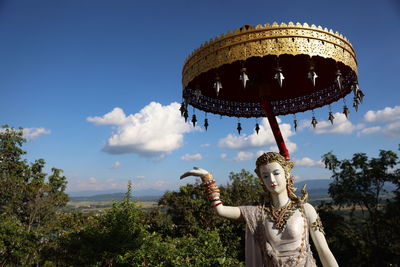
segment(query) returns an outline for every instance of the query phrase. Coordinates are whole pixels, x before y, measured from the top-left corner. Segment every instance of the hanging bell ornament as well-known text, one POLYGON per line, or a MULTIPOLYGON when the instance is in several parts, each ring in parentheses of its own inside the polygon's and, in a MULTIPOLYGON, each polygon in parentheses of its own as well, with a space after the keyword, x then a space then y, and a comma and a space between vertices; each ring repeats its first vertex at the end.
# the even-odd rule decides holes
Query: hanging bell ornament
POLYGON ((196 125, 197 119, 196 120, 196 115, 194 114, 193 114, 191 123, 192 122, 193 123, 193 127, 197 126, 196 125))
POLYGON ((256 123, 255 130, 258 135, 260 128, 258 123, 256 123))
POLYGON ((360 103, 364 102, 363 101, 364 96, 365 96, 363 92, 359 89, 357 93, 357 97, 360 103))
POLYGON ((348 117, 350 112, 347 106, 345 104, 343 111, 343 113, 346 117, 347 119, 348 117))
POLYGON ((337 70, 336 75, 336 83, 340 90, 342 89, 342 75, 340 71, 341 70, 337 70))
POLYGON ((295 131, 297 131, 298 123, 297 125, 297 120, 295 119, 293 123, 294 125, 293 124, 295 131))
POLYGON ((180 109, 181 114, 181 117, 183 117, 185 112, 185 107, 184 102, 182 102, 179 111, 180 109))
POLYGON ((354 97, 353 102, 353 106, 355 109, 357 113, 358 109, 359 101, 357 97, 354 97))
POLYGON ((311 123, 314 129, 315 129, 318 122, 317 121, 314 115, 312 118, 312 119, 311 123))
POLYGON ((352 86, 353 91, 354 95, 354 97, 358 99, 359 104, 361 104, 363 101, 364 94, 359 87, 357 82, 355 82, 352 86))
POLYGON ((354 82, 351 87, 352 90, 355 97, 357 96, 357 93, 359 89, 358 84, 357 82, 354 82))
POLYGON ((246 68, 243 67, 241 70, 240 79, 242 82, 244 90, 245 89, 247 84, 248 79, 249 80, 248 76, 246 72, 246 68))
POLYGON ((333 121, 335 118, 332 112, 329 112, 329 116, 328 119, 331 123, 333 126, 333 121))
POLYGON ((283 74, 282 73, 282 69, 281 67, 277 67, 276 70, 277 71, 274 77, 274 80, 275 78, 278 82, 281 89, 282 88, 283 82, 283 81, 285 78, 283 74))
POLYGON ((206 130, 207 131, 209 124, 208 123, 208 119, 206 118, 204 122, 204 126, 206 130))
POLYGON ((220 77, 219 79, 218 75, 214 84, 214 88, 217 96, 218 96, 221 89, 222 89, 222 85, 220 81, 220 77))
POLYGON ((311 67, 308 73, 308 79, 310 79, 313 85, 313 87, 315 87, 316 81, 316 79, 318 76, 315 72, 313 67, 311 67))
POLYGON ((184 115, 183 115, 185 119, 185 122, 187 122, 188 117, 189 117, 187 109, 185 107, 184 115))
POLYGON ((196 96, 196 101, 199 101, 199 97, 200 98, 202 94, 201 95, 201 90, 200 89, 196 89, 194 92, 195 98, 196 96))
POLYGON ((240 136, 241 129, 242 131, 241 123, 238 123, 237 130, 240 136))

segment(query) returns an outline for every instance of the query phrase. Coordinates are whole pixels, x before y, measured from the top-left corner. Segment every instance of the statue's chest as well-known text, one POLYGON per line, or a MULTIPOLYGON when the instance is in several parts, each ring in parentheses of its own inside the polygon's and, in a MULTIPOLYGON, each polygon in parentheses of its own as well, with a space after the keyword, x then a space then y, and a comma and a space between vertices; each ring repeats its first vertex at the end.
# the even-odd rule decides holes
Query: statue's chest
POLYGON ((282 231, 275 226, 275 222, 267 218, 265 218, 264 224, 267 237, 268 241, 275 246, 283 245, 287 245, 291 243, 296 243, 300 242, 303 237, 305 229, 305 221, 300 210, 298 208, 288 219, 285 226, 282 231))

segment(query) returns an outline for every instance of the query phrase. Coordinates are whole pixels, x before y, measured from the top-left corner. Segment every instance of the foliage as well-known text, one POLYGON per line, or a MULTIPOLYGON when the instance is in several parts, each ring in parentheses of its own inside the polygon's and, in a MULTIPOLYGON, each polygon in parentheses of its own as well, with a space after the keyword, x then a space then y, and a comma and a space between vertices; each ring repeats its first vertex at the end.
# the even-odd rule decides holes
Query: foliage
MULTIPOLYGON (((394 169, 398 163, 398 155, 392 151, 380 150, 379 157, 369 159, 365 153, 356 153, 351 160, 338 160, 336 156, 331 153, 324 154, 323 159, 326 167, 332 171, 333 181, 330 186, 329 193, 333 200, 333 203, 342 207, 346 206, 351 208, 351 212, 346 216, 340 216, 336 218, 340 226, 333 226, 334 232, 329 240, 332 244, 336 255, 348 255, 347 251, 358 251, 346 260, 349 266, 377 266, 395 264, 400 257, 399 248, 400 244, 399 233, 397 223, 400 219, 399 206, 400 202, 398 197, 392 200, 389 199, 390 195, 385 188, 385 185, 391 183, 397 185, 395 193, 399 194, 400 169, 394 169)), ((326 216, 330 213, 326 211, 326 216)))
POLYGON ((130 202, 126 197, 123 201, 115 202, 112 207, 103 214, 88 217, 84 226, 76 231, 68 232, 60 236, 58 242, 64 251, 61 255, 57 255, 55 260, 58 261, 62 258, 64 262, 78 266, 105 265, 113 265, 117 256, 131 250, 137 250, 141 245, 142 240, 146 237, 147 232, 141 218, 142 212, 135 204, 130 202))
MULTIPOLYGON (((244 222, 233 221, 218 217, 209 206, 209 202, 204 192, 203 186, 199 183, 195 183, 180 187, 179 192, 170 192, 165 194, 159 201, 159 206, 167 208, 167 214, 172 221, 172 230, 169 234, 174 237, 179 237, 187 235, 197 235, 204 230, 218 230, 223 246, 230 249, 227 252, 230 257, 244 261, 244 222)), ((259 179, 245 170, 241 170, 240 174, 231 172, 229 176, 230 182, 227 186, 219 186, 225 204, 238 206, 243 205, 251 205, 264 202, 264 193, 262 185, 259 179)))
POLYGON ((249 171, 243 169, 238 173, 231 172, 229 175, 230 182, 223 193, 224 198, 227 205, 239 206, 242 205, 257 205, 266 201, 265 196, 264 186, 259 178, 251 174, 249 171))
POLYGON ((60 207, 64 207, 68 201, 68 197, 64 192, 66 185, 66 177, 61 175, 63 170, 52 168, 52 173, 48 176, 43 171, 46 162, 42 159, 38 159, 33 163, 29 164, 21 157, 27 153, 20 148, 26 140, 23 137, 22 129, 17 130, 4 125, 0 133, 0 215, 2 218, 1 222, 0 243, 2 247, 0 254, 4 264, 17 264, 32 263, 36 262, 41 249, 50 239, 49 234, 51 233, 57 218, 56 214, 60 207))
POLYGON ((0 266, 11 265, 17 266, 18 265, 27 265, 38 258, 38 255, 35 247, 38 242, 38 238, 33 231, 28 231, 26 226, 21 223, 15 216, 10 216, 3 214, 0 217, 0 266))
POLYGON ((112 207, 103 213, 88 217, 83 227, 77 228, 72 231, 65 232, 57 238, 57 246, 52 248, 47 255, 47 259, 55 264, 62 265, 71 264, 75 266, 225 266, 240 265, 238 260, 226 256, 227 249, 222 244, 218 232, 202 230, 195 235, 185 235, 180 237, 164 236, 157 232, 151 231, 151 227, 143 221, 148 218, 136 202, 131 202, 130 185, 124 200, 114 203, 112 207))
POLYGON ((143 240, 143 246, 138 250, 130 251, 118 259, 118 264, 126 264, 126 266, 243 266, 237 259, 226 257, 228 248, 224 247, 220 240, 219 235, 217 231, 207 231, 201 230, 197 236, 185 236, 177 238, 168 237, 163 239, 157 233, 153 233, 143 240))

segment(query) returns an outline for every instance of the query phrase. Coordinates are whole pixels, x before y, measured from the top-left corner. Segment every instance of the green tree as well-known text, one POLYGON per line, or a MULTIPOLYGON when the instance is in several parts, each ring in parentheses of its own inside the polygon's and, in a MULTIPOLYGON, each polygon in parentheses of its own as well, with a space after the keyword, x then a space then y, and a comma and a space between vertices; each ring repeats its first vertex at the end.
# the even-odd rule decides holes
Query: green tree
POLYGON ((392 233, 393 228, 388 228, 391 221, 400 219, 399 213, 393 214, 393 206, 398 207, 398 199, 390 200, 391 195, 386 189, 386 185, 392 183, 397 185, 397 195, 399 191, 400 170, 396 168, 398 161, 398 157, 396 153, 392 151, 381 150, 378 157, 369 159, 365 153, 358 153, 354 154, 352 159, 338 160, 334 154, 330 153, 325 154, 323 158, 326 168, 332 171, 333 182, 330 184, 329 193, 333 200, 333 203, 342 207, 350 207, 352 211, 349 216, 348 225, 351 229, 348 236, 352 236, 359 241, 358 245, 358 257, 360 266, 378 266, 394 264, 398 263, 399 256, 399 252, 389 248, 396 244, 394 247, 399 248, 399 240, 396 241, 393 237, 398 237, 399 233, 392 233), (388 216, 390 213, 392 217, 388 216))
POLYGON ((264 203, 266 201, 264 187, 260 179, 256 176, 252 174, 248 171, 243 169, 238 173, 231 172, 229 175, 229 182, 224 192, 223 196, 226 204, 235 206, 246 205, 256 205, 264 203))
MULTIPOLYGON (((205 193, 204 188, 198 180, 196 183, 180 187, 179 192, 170 192, 165 194, 159 201, 159 206, 165 208, 167 215, 172 222, 171 230, 168 235, 175 237, 181 237, 187 235, 191 235, 198 236, 202 230, 217 231, 222 242, 223 248, 228 248, 227 253, 228 257, 244 261, 244 242, 245 228, 244 222, 230 220, 217 216, 212 209, 205 193)), ((229 175, 229 183, 225 186, 220 185, 221 197, 226 205, 234 205, 234 206, 259 204, 264 202, 265 194, 260 180, 249 172, 243 169, 238 173, 231 172, 229 175)))
POLYGON ((70 231, 59 236, 59 252, 54 254, 57 258, 52 258, 52 261, 59 261, 63 259, 64 263, 76 266, 115 266, 118 255, 123 255, 131 250, 136 250, 140 248, 148 233, 142 219, 142 211, 135 202, 130 201, 130 188, 128 193, 122 201, 113 203, 111 208, 102 213, 88 217, 85 223, 86 225, 80 229, 74 231, 70 231))
POLYGON ((200 230, 194 235, 184 235, 177 238, 152 231, 153 226, 147 224, 148 217, 137 203, 131 201, 131 186, 128 184, 128 191, 123 201, 115 202, 110 209, 96 215, 89 216, 82 227, 76 227, 71 231, 66 231, 60 234, 57 239, 58 246, 53 247, 47 254, 48 263, 60 265, 87 266, 240 266, 240 262, 233 258, 229 257, 228 248, 224 247, 217 231, 200 230))
POLYGON ((16 264, 35 263, 39 258, 39 254, 41 249, 46 243, 51 241, 51 234, 54 225, 57 220, 57 212, 60 207, 64 207, 68 200, 68 196, 64 193, 67 184, 66 177, 61 175, 63 170, 52 168, 52 173, 48 176, 43 170, 45 163, 44 159, 39 159, 30 164, 21 157, 27 153, 21 147, 26 140, 23 137, 23 133, 22 129, 17 130, 4 125, 0 131, 0 215, 3 221, 0 234, 1 238, 0 243, 4 246, 0 251, 0 259, 13 259, 4 263, 16 264), (26 238, 18 238, 13 241, 13 235, 7 235, 3 233, 8 231, 15 231, 16 236, 25 236, 26 238), (19 240, 19 245, 15 240, 19 240), (30 248, 27 243, 31 244, 30 248))

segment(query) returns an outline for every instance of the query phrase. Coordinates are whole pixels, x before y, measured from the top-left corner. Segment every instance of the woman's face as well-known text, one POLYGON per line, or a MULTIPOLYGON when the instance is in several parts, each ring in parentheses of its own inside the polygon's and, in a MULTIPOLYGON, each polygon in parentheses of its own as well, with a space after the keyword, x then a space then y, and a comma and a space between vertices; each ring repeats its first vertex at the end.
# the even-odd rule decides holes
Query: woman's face
POLYGON ((286 175, 284 170, 280 164, 276 162, 272 162, 261 166, 259 168, 262 180, 268 191, 272 194, 279 194, 287 191, 286 186, 286 175))

